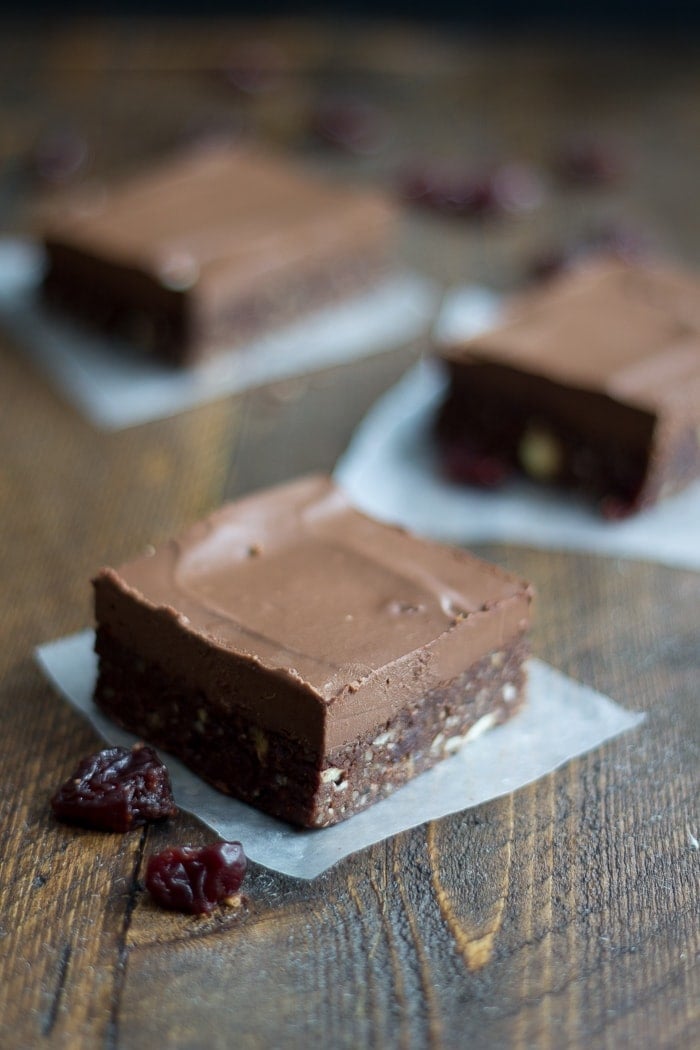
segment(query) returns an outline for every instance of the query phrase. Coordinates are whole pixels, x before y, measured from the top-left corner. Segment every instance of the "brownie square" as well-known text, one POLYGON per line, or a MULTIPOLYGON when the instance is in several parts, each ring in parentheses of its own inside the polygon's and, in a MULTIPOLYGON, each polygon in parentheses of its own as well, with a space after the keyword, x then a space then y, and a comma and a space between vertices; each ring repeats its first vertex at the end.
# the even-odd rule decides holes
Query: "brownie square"
POLYGON ((511 716, 524 700, 532 589, 526 583, 462 551, 429 542, 360 514, 326 476, 311 476, 259 493, 223 507, 179 537, 115 570, 103 569, 94 580, 99 664, 95 702, 117 722, 176 755, 216 787, 297 825, 316 827, 335 823, 362 809, 458 749, 468 737, 511 716))
POLYGON ((340 185, 315 175, 286 159, 243 146, 220 145, 186 152, 103 192, 79 198, 49 225, 44 240, 49 263, 42 291, 49 303, 106 333, 125 337, 138 349, 174 364, 185 364, 289 322, 300 315, 370 286, 389 264, 396 217, 396 208, 375 190, 340 185))
POLYGON ((461 344, 444 347, 439 353, 449 373, 449 389, 435 423, 446 471, 457 480, 496 483, 516 471, 542 482, 577 489, 593 500, 607 517, 625 516, 677 492, 700 475, 700 278, 678 270, 603 260, 550 283, 545 290, 525 298, 502 326, 461 344))

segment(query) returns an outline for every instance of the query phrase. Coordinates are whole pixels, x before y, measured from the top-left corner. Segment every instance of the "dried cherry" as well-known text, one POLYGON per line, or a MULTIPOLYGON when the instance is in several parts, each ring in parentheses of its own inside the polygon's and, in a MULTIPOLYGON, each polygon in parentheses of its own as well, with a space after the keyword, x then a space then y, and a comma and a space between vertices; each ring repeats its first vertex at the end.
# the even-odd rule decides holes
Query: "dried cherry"
POLYGON ((536 171, 527 165, 519 163, 510 163, 476 170, 466 167, 431 162, 406 172, 400 177, 399 194, 409 203, 438 212, 468 218, 493 218, 521 214, 534 210, 541 204, 544 194, 544 187, 536 171))
POLYGON ((148 862, 146 874, 146 886, 153 898, 163 907, 195 914, 210 914, 217 904, 228 903, 229 899, 238 891, 245 873, 247 862, 241 843, 223 841, 199 849, 192 847, 170 847, 151 857, 148 862))
POLYGON ((497 208, 493 187, 487 174, 461 170, 433 162, 410 170, 401 175, 399 189, 401 196, 410 203, 438 212, 462 216, 480 216, 493 213, 497 208))
POLYGON ((116 747, 105 749, 82 760, 71 777, 56 791, 51 800, 52 812, 62 821, 101 830, 124 832, 151 821, 162 820, 177 813, 167 769, 151 747, 136 745, 132 748, 116 747))
POLYGON ((533 257, 528 267, 530 276, 534 281, 546 280, 572 270, 599 255, 603 255, 626 262, 642 261, 653 254, 652 239, 645 232, 615 223, 608 223, 590 231, 571 241, 558 247, 549 248, 533 257))
POLYGON ((568 182, 593 187, 610 185, 619 181, 624 174, 625 166, 620 150, 613 143, 594 137, 578 137, 563 144, 555 161, 555 165, 561 177, 568 182))
POLYGON ((391 136, 391 129, 386 115, 377 107, 370 102, 358 96, 327 96, 318 100, 310 117, 311 129, 315 136, 329 145, 356 155, 368 156, 376 154, 382 150, 391 136))
POLYGON ((496 488, 505 482, 513 471, 510 465, 501 457, 496 454, 470 447, 465 443, 445 444, 442 450, 443 469, 449 480, 459 483, 466 483, 485 488, 496 488))

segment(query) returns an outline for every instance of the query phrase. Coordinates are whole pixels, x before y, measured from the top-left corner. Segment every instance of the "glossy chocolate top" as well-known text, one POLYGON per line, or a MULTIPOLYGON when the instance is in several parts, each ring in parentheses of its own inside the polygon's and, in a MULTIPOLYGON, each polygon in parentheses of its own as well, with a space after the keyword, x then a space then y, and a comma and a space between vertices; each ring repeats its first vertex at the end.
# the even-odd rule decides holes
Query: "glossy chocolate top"
POLYGON ((543 376, 555 382, 600 392, 648 411, 700 404, 700 277, 667 267, 638 266, 605 259, 555 280, 544 289, 520 300, 506 323, 460 345, 444 348, 441 356, 452 362, 492 362, 543 376))
POLYGON ((526 626, 532 593, 525 583, 458 550, 423 541, 399 529, 373 521, 352 508, 343 493, 326 477, 313 475, 225 506, 178 538, 120 568, 117 575, 106 569, 101 578, 138 602, 176 619, 181 630, 204 638, 219 651, 234 653, 314 697, 324 710, 326 745, 335 746, 390 717, 397 709, 438 683, 451 680, 481 657, 507 644, 526 626))
POLYGON ((295 260, 302 262, 306 255, 345 250, 372 230, 382 231, 395 216, 395 208, 377 192, 340 185, 316 176, 289 161, 243 146, 219 145, 190 151, 104 192, 78 198, 48 225, 47 239, 148 274, 172 292, 202 287, 213 300, 239 283, 242 289, 295 260))

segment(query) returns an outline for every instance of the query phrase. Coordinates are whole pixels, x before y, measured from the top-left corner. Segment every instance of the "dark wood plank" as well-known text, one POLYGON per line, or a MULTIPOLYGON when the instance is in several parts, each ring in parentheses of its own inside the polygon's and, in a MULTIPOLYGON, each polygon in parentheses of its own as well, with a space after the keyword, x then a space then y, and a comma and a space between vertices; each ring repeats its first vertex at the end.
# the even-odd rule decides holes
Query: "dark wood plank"
MULTIPOLYGON (((201 921, 156 910, 141 889, 144 857, 169 842, 205 842, 210 834, 190 817, 131 836, 101 836, 60 827, 48 815, 48 794, 96 740, 90 730, 52 695, 30 658, 35 644, 83 627, 90 619, 89 575, 192 521, 220 501, 297 473, 331 467, 363 412, 417 355, 417 346, 222 402, 123 433, 98 434, 61 401, 8 341, 0 337, 0 623, 3 641, 0 651, 0 1044, 15 1047, 296 1047, 693 1046, 700 1017, 698 893, 698 700, 700 575, 622 560, 494 546, 479 551, 536 581, 540 597, 534 649, 552 664, 649 716, 645 725, 518 793, 417 829, 348 859, 310 884, 251 867, 243 907, 201 921)), ((220 70, 235 41, 261 34, 257 25, 84 23, 8 30, 0 36, 0 158, 0 218, 7 228, 28 229, 41 187, 27 176, 26 153, 43 127, 60 118, 81 127, 91 144, 93 177, 124 171, 181 140, 189 122, 232 121, 353 179, 392 183, 398 166, 417 154, 523 157, 546 167, 559 138, 573 127, 607 131, 626 144, 631 173, 619 186, 598 194, 566 193, 552 182, 545 208, 514 224, 458 225, 415 215, 405 229, 402 256, 446 282, 476 278, 509 288, 521 282, 533 250, 607 220, 630 217, 683 259, 700 262, 700 218, 694 203, 700 168, 698 43, 689 40, 639 42, 460 36, 402 26, 348 26, 298 21, 265 27, 286 53, 290 70, 283 95, 244 100, 223 86, 220 70), (360 160, 322 153, 304 134, 308 106, 319 87, 352 86, 386 107, 395 131, 387 152, 360 160)))

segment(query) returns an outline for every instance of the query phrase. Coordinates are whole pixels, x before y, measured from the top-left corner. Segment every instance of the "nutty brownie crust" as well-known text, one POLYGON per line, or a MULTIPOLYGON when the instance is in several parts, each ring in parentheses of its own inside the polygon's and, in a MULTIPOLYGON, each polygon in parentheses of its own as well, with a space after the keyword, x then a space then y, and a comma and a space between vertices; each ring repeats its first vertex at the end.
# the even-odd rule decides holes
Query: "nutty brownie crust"
POLYGON ((504 648, 495 650, 455 679, 433 690, 391 719, 378 725, 351 744, 333 750, 327 755, 286 733, 262 729, 238 713, 223 709, 216 701, 158 665, 147 663, 113 639, 107 629, 99 628, 95 645, 99 656, 99 676, 94 700, 115 722, 173 753, 215 787, 286 821, 309 828, 335 824, 360 811, 461 748, 470 736, 505 721, 521 707, 525 694, 527 644, 521 635, 504 648))

